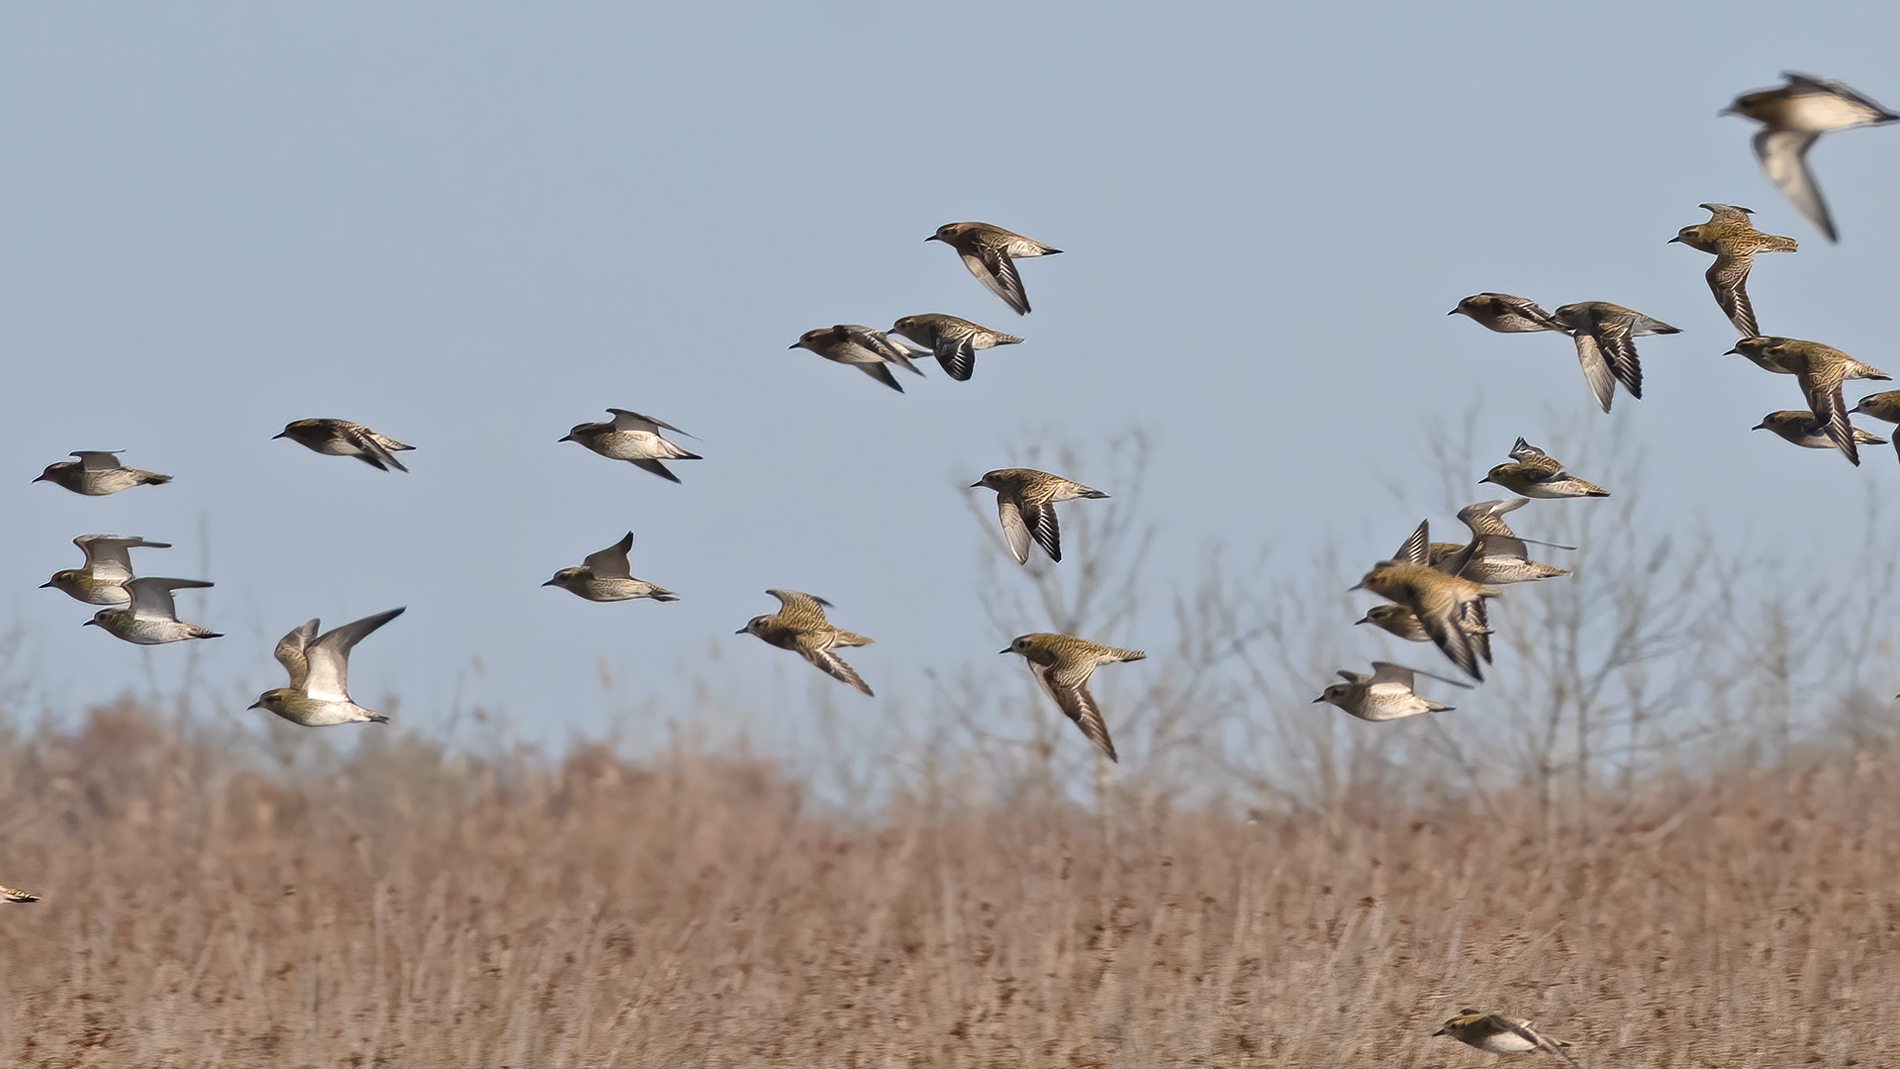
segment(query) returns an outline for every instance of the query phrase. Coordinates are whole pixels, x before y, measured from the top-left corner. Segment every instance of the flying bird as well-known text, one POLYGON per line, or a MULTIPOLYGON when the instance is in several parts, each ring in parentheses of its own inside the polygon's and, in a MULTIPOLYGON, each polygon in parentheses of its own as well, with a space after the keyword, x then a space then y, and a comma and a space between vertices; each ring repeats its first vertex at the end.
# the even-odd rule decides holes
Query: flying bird
POLYGON ((320 454, 336 456, 352 456, 379 470, 409 470, 394 456, 395 452, 411 450, 415 448, 360 424, 345 420, 325 418, 310 418, 292 421, 274 438, 287 438, 320 454))
POLYGON ((687 460, 703 459, 663 437, 659 432, 664 429, 684 434, 688 433, 669 423, 623 409, 609 408, 612 420, 576 425, 558 441, 573 441, 609 459, 623 460, 674 483, 681 482, 661 461, 670 459, 687 460))
POLYGON ((1593 395, 1604 412, 1610 412, 1616 382, 1621 382, 1630 394, 1640 400, 1642 393, 1642 371, 1633 338, 1655 335, 1680 333, 1678 328, 1631 309, 1606 302, 1592 301, 1560 306, 1551 317, 1568 330, 1574 342, 1580 366, 1593 395))
POLYGON ((172 480, 172 476, 126 467, 118 461, 116 454, 124 450, 105 451, 81 450, 68 454, 80 459, 56 462, 47 466, 33 482, 48 481, 84 496, 106 496, 139 485, 160 485, 172 480))
POLYGON ((1558 322, 1546 311, 1529 299, 1503 293, 1485 292, 1463 298, 1447 315, 1463 314, 1490 330, 1503 333, 1551 331, 1568 334, 1569 328, 1558 322))
POLYGON ((1558 461, 1519 437, 1510 453, 1514 462, 1494 466, 1480 483, 1493 483, 1528 498, 1555 499, 1610 496, 1608 491, 1569 474, 1558 461))
MULTIPOLYGON (((1782 410, 1767 414, 1752 430, 1768 429, 1792 444, 1811 449, 1836 449, 1836 444, 1828 434, 1824 422, 1808 410, 1782 410)), ((1850 430, 1856 445, 1887 445, 1887 439, 1850 425, 1850 430)))
POLYGON ((1540 1033, 1527 1021, 1494 1013, 1486 1014, 1467 1009, 1449 1020, 1433 1036, 1449 1036, 1483 1051, 1500 1054, 1539 1051, 1557 1055, 1574 1064, 1575 1060, 1563 1050, 1572 1044, 1540 1033))
POLYGON ((0 885, 0 902, 21 904, 40 901, 39 897, 19 889, 0 885))
POLYGON ((96 626, 125 641, 141 645, 155 645, 187 640, 216 638, 222 635, 200 626, 177 619, 173 590, 211 588, 212 582, 160 577, 139 577, 126 580, 122 585, 129 598, 129 606, 100 609, 84 626, 96 626))
POLYGON ((789 349, 807 349, 831 361, 855 367, 897 392, 904 392, 902 386, 891 373, 888 366, 894 364, 920 376, 924 374, 912 361, 912 357, 922 354, 890 340, 887 333, 865 326, 853 324, 839 324, 829 328, 818 328, 805 332, 789 349))
POLYGON ((631 577, 629 553, 635 538, 630 530, 620 541, 609 547, 586 556, 582 566, 561 568, 542 586, 556 586, 570 591, 587 600, 598 602, 612 602, 643 598, 664 602, 678 601, 677 595, 646 581, 631 577))
POLYGON ((1795 72, 1784 72, 1785 85, 1739 95, 1721 114, 1735 114, 1763 123, 1763 128, 1755 134, 1752 143, 1763 172, 1783 195, 1833 242, 1839 242, 1836 228, 1806 159, 1808 152, 1823 133, 1860 126, 1900 122, 1900 117, 1841 83, 1795 72))
POLYGON ((1859 465, 1857 445, 1843 397, 1843 382, 1848 379, 1889 380, 1889 375, 1834 348, 1820 343, 1774 336, 1758 336, 1740 339, 1725 355, 1742 355, 1760 367, 1771 372, 1794 375, 1812 413, 1821 423, 1823 432, 1854 465, 1859 465))
POLYGON ((985 327, 965 319, 941 313, 926 313, 901 317, 895 322, 891 331, 929 349, 949 376, 956 381, 967 381, 973 376, 975 353, 998 346, 1022 343, 1024 339, 985 327))
POLYGON ((1014 259, 1057 254, 1063 251, 999 227, 981 222, 957 222, 942 225, 925 241, 940 241, 954 248, 971 274, 1020 315, 1029 313, 1031 309, 1014 259))
POLYGON ((388 723, 389 717, 358 705, 350 697, 347 686, 348 658, 353 647, 365 637, 404 612, 406 607, 399 607, 334 628, 318 637, 319 619, 313 618, 286 634, 275 647, 274 656, 288 671, 290 686, 266 690, 250 708, 263 708, 298 725, 317 727, 353 722, 388 723))
POLYGON ((1016 637, 1001 653, 1016 653, 1024 657, 1038 683, 1091 742, 1113 763, 1118 758, 1101 712, 1086 684, 1094 670, 1103 664, 1144 660, 1146 652, 1110 647, 1063 634, 1033 633, 1016 637))
POLYGON ((1704 276, 1719 307, 1744 337, 1760 334, 1745 285, 1757 252, 1797 252, 1797 242, 1791 238, 1763 233, 1753 226, 1749 209, 1724 204, 1704 203, 1699 206, 1711 213, 1711 219, 1703 223, 1682 228, 1668 243, 1681 243, 1702 252, 1715 254, 1716 259, 1704 276))
POLYGON ((1342 670, 1337 673, 1347 682, 1329 685, 1313 703, 1330 703, 1360 719, 1373 722, 1383 722, 1428 712, 1451 711, 1454 707, 1426 699, 1415 693, 1415 675, 1422 675, 1468 690, 1471 684, 1385 661, 1373 661, 1371 675, 1342 670))
POLYGON ((1482 681, 1481 661, 1490 662, 1489 628, 1484 601, 1502 593, 1494 586, 1451 575, 1428 565, 1429 527, 1422 521, 1392 560, 1378 562, 1353 589, 1365 589, 1412 612, 1422 629, 1449 659, 1473 679, 1482 681))
POLYGON ((970 488, 988 488, 996 491, 999 517, 1009 550, 1019 564, 1026 564, 1032 535, 1054 562, 1061 560, 1059 525, 1054 507, 1055 503, 1077 499, 1106 499, 1110 495, 1059 476, 1027 468, 1008 468, 989 471, 970 488))
POLYGON ((73 539, 73 543, 81 549, 87 559, 84 568, 59 570, 41 587, 60 590, 83 603, 108 606, 129 604, 131 596, 122 588, 125 582, 134 577, 128 550, 135 547, 170 548, 171 544, 148 541, 138 536, 87 534, 73 539))
POLYGON ((769 589, 765 592, 778 599, 782 605, 776 613, 754 617, 734 634, 752 634, 772 645, 795 652, 829 675, 869 696, 874 693, 855 670, 833 651, 835 647, 858 647, 874 643, 872 639, 837 628, 829 623, 823 609, 834 607, 823 598, 791 590, 769 589))

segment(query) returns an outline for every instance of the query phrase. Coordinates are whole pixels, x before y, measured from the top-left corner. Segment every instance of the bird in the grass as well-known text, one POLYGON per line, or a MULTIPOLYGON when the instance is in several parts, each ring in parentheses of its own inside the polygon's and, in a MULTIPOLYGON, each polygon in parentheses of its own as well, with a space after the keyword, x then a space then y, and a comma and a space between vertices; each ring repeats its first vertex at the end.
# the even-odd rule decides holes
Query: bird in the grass
POLYGON ((320 454, 336 456, 352 456, 379 470, 409 470, 393 454, 415 448, 363 425, 346 420, 327 418, 310 418, 291 421, 275 438, 287 438, 320 454))
POLYGON ((160 577, 139 577, 126 580, 122 587, 129 597, 129 606, 100 609, 84 626, 96 626, 125 641, 142 645, 155 645, 187 640, 218 638, 221 634, 177 618, 173 590, 211 588, 212 582, 160 577))
POLYGON ((1480 483, 1493 483, 1528 498, 1555 499, 1582 497, 1607 497, 1610 493, 1595 485, 1570 475, 1559 462, 1519 437, 1510 455, 1514 462, 1494 466, 1480 483))
POLYGON ((1475 1048, 1491 1053, 1505 1054, 1539 1051, 1557 1055, 1575 1064, 1575 1060, 1565 1051, 1572 1044, 1540 1033, 1528 1021, 1493 1013, 1488 1014, 1467 1009, 1449 1020, 1433 1036, 1449 1036, 1475 1048))
MULTIPOLYGON (((1752 430, 1768 429, 1792 444, 1811 449, 1835 449, 1835 443, 1827 433, 1823 421, 1807 410, 1782 410, 1767 414, 1752 430)), ((1856 445, 1885 445, 1887 440, 1862 429, 1849 425, 1856 445)))
POLYGON ((1061 561, 1060 534, 1054 503, 1078 499, 1107 499, 1107 494, 1059 476, 1027 468, 1008 468, 989 471, 970 488, 988 488, 996 491, 999 517, 1009 550, 1019 564, 1026 564, 1032 536, 1054 561, 1061 561))
POLYGON ((108 606, 129 604, 130 596, 122 587, 125 582, 134 577, 129 550, 136 547, 169 548, 171 544, 148 541, 138 536, 87 534, 72 540, 86 555, 85 567, 56 571, 42 587, 60 590, 83 603, 108 606))
POLYGON ((0 901, 21 904, 40 901, 39 897, 19 889, 0 885, 0 901))
POLYGON ((827 328, 818 328, 806 332, 788 348, 795 349, 804 348, 832 361, 857 368, 876 380, 902 394, 903 388, 890 371, 889 366, 894 364, 921 376, 923 372, 912 363, 912 357, 922 354, 890 340, 887 333, 857 324, 840 324, 827 328))
POLYGON ((1703 223, 1682 228, 1671 241, 1717 257, 1704 276, 1718 305, 1744 337, 1760 334, 1745 285, 1757 252, 1796 252, 1796 239, 1764 233, 1753 226, 1749 209, 1723 204, 1705 203, 1699 206, 1711 213, 1711 218, 1703 223))
POLYGON ((906 315, 895 322, 891 331, 930 349, 944 370, 955 381, 967 381, 973 376, 975 353, 998 346, 1022 343, 1024 339, 985 327, 965 319, 941 313, 906 315))
POLYGON ((319 620, 314 618, 287 633, 275 647, 274 656, 288 671, 290 686, 265 691, 250 708, 263 708, 295 724, 317 727, 353 722, 388 723, 389 717, 353 703, 347 688, 348 658, 353 647, 365 637, 404 612, 406 607, 399 607, 337 627, 318 636, 319 620))
POLYGON ((561 568, 542 586, 556 586, 570 591, 587 600, 598 602, 612 602, 643 598, 664 602, 678 601, 677 595, 654 584, 631 577, 629 552, 635 539, 631 531, 614 545, 586 556, 582 566, 561 568))
POLYGON ((973 221, 946 223, 925 241, 940 241, 954 248, 971 274, 1020 315, 1030 312, 1030 306, 1014 259, 1059 254, 1061 250, 991 224, 973 221))
POLYGON ((1371 675, 1342 670, 1337 673, 1347 682, 1328 685, 1314 703, 1330 703, 1360 719, 1375 722, 1389 721, 1427 712, 1449 711, 1455 708, 1415 694, 1415 676, 1422 675, 1469 690, 1470 684, 1385 661, 1373 661, 1371 675))
POLYGON ((1593 395, 1604 412, 1610 411, 1616 382, 1621 382, 1631 395, 1640 399, 1642 395, 1642 370, 1633 338, 1645 336, 1680 333, 1678 328, 1631 309, 1606 302, 1592 301, 1561 306, 1552 315, 1553 320, 1567 328, 1573 338, 1580 366, 1593 395))
POLYGON ((1889 375, 1830 346, 1815 342, 1772 336, 1742 338, 1726 355, 1742 355, 1766 371, 1794 375, 1811 411, 1821 422, 1824 433, 1853 464, 1859 465, 1858 450, 1843 396, 1843 382, 1848 379, 1889 380, 1889 375))
POLYGON ((1411 611, 1425 632, 1445 655, 1471 678, 1482 681, 1481 661, 1491 661, 1485 598, 1497 597, 1502 593, 1494 586, 1455 576, 1431 567, 1428 562, 1429 530, 1427 522, 1421 522, 1394 559, 1378 562, 1353 589, 1364 589, 1411 611))
POLYGON ((33 482, 48 481, 84 496, 106 496, 140 485, 159 485, 172 481, 172 476, 126 467, 117 460, 116 454, 123 451, 80 450, 69 454, 78 460, 59 461, 47 466, 33 482))
POLYGON ((1865 125, 1881 125, 1900 121, 1900 117, 1841 83, 1794 72, 1784 72, 1785 85, 1739 95, 1721 114, 1737 114, 1764 124, 1754 136, 1752 144, 1763 172, 1791 203, 1832 241, 1839 241, 1835 225, 1807 162, 1807 154, 1822 133, 1865 125))
POLYGON ((1119 761, 1099 706, 1086 685, 1094 670, 1104 664, 1145 659, 1145 652, 1111 647, 1063 634, 1033 633, 1016 637, 1001 653, 1016 653, 1024 657, 1040 686, 1056 703, 1061 710, 1110 761, 1119 761))
POLYGON ((1463 298, 1447 315, 1463 314, 1490 330, 1503 333, 1550 331, 1569 334, 1569 328, 1558 322, 1547 312, 1530 299, 1503 293, 1485 292, 1463 298))
POLYGON ((828 601, 814 595, 789 590, 769 589, 765 592, 781 602, 778 612, 755 617, 734 634, 751 634, 775 646, 795 652, 832 677, 870 696, 874 693, 855 670, 833 651, 835 647, 858 647, 872 644, 875 640, 834 627, 826 617, 824 609, 833 607, 828 601))
POLYGON ((681 482, 661 461, 666 460, 697 460, 703 458, 664 438, 659 432, 663 429, 688 434, 670 423, 623 409, 609 408, 612 420, 577 425, 558 441, 573 441, 605 457, 625 461, 675 483, 681 482))

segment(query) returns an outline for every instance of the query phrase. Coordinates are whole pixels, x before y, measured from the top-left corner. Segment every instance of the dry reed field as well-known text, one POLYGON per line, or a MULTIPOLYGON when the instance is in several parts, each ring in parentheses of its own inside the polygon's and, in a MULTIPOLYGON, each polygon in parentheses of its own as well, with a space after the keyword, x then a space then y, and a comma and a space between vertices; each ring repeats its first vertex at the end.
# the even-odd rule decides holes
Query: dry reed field
POLYGON ((1781 772, 1652 773, 1625 798, 1550 822, 1528 792, 1395 803, 1364 794, 1330 811, 1238 816, 1118 792, 1106 819, 1033 782, 990 802, 958 801, 950 783, 900 793, 872 814, 835 813, 765 760, 678 751, 637 766, 585 747, 558 763, 445 758, 434 746, 398 734, 320 774, 280 772, 199 741, 190 725, 125 706, 94 712, 80 729, 8 736, 0 748, 0 819, 6 879, 43 895, 41 903, 0 908, 0 1063, 9 1066, 1476 1066, 1498 1060, 1429 1033, 1464 1005, 1508 1011, 1572 1042, 1584 1066, 1778 1067, 1900 1065, 1900 765, 1878 751, 1817 758, 1781 772))

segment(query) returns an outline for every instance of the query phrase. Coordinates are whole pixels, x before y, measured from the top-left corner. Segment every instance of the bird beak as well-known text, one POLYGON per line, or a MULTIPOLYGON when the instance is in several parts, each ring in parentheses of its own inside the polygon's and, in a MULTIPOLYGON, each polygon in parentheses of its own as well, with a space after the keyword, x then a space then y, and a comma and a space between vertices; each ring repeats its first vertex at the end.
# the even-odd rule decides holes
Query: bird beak
POLYGON ((1447 313, 1448 316, 1453 315, 1459 314, 1459 309, 1455 308, 1447 313))
POLYGON ((40 585, 40 589, 52 588, 55 584, 50 581, 46 583, 40 585))
POLYGON ((1347 592, 1351 592, 1360 591, 1365 589, 1364 580, 1348 588, 1347 592))
POLYGON ((34 478, 31 482, 45 481, 49 477, 43 473, 41 476, 34 478))
POLYGON ((734 632, 735 635, 747 633, 747 629, 742 627, 734 632))
POLYGON ((1742 355, 1738 344, 1738 346, 1729 350, 1721 355, 1742 355))
POLYGON ((1679 243, 1682 239, 1679 235, 1670 239, 1665 243, 1679 243))
POLYGON ((556 440, 557 442, 574 441, 572 434, 567 434, 556 440))
POLYGON ((97 626, 97 620, 89 619, 82 624, 82 626, 97 626))
POLYGON ((1442 1028, 1436 1032, 1432 1033, 1432 1037, 1444 1036, 1448 1034, 1447 1029, 1442 1028))
POLYGON ((970 488, 980 488, 984 485, 981 481, 974 483, 970 484, 970 488))
POLYGON ((794 350, 800 348, 802 343, 796 342, 788 346, 788 350, 794 350))
POLYGON ((1755 426, 1750 429, 1755 430, 1765 429, 1768 425, 1764 422, 1755 426))
POLYGON ((1355 626, 1371 622, 1370 617, 1366 616, 1354 621, 1355 626))
POLYGON ((1326 699, 1323 695, 1315 699, 1311 702, 1314 704, 1324 703, 1326 699))
POLYGON ((998 651, 999 654, 1006 654, 1012 652, 1011 649, 1006 647, 1002 650, 998 651))
POLYGON ((287 431, 272 436, 273 440, 287 437, 288 433, 287 431))
POLYGON ((556 580, 550 579, 550 580, 541 584, 543 587, 556 585, 556 580))
POLYGON ((1479 485, 1490 482, 1493 482, 1492 476, 1488 475, 1479 481, 1479 485))
POLYGON ((937 241, 942 240, 936 235, 934 234, 924 239, 927 242, 933 241, 937 241))
POLYGON ((263 702, 260 700, 247 707, 247 709, 257 709, 263 707, 263 702))

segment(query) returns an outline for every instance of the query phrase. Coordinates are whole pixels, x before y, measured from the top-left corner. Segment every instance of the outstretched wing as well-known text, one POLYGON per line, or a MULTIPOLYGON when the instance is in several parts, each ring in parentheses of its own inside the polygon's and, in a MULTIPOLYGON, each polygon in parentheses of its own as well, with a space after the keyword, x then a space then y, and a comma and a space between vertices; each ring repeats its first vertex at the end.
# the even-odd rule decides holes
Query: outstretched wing
POLYGON ((964 265, 983 285, 1020 315, 1029 313, 1030 308, 1022 282, 1013 260, 1002 248, 991 246, 971 252, 960 252, 964 265))
POLYGON ((86 555, 88 569, 95 578, 105 580, 123 580, 133 576, 129 547, 170 548, 170 544, 151 542, 137 536, 83 535, 72 540, 86 555))
POLYGON ((872 689, 866 684, 859 674, 838 655, 830 649, 808 646, 801 642, 797 648, 798 652, 811 663, 827 674, 869 696, 874 696, 872 689))
POLYGON ((118 461, 115 451, 80 450, 68 454, 79 459, 83 470, 96 471, 120 469, 124 466, 118 461))
POLYGON ((1069 686, 1063 686, 1058 679, 1056 666, 1045 666, 1030 662, 1032 671, 1044 691, 1055 701, 1059 708, 1106 757, 1118 764, 1118 757, 1098 706, 1087 687, 1085 675, 1082 681, 1069 686))
POLYGON ((178 589, 210 588, 212 582, 159 577, 142 577, 126 581, 122 586, 131 597, 130 608, 134 618, 176 620, 175 604, 172 591, 178 589))
POLYGON ((308 675, 307 647, 316 636, 320 623, 319 619, 313 618, 286 634, 277 644, 274 650, 274 656, 288 671, 290 690, 304 690, 308 675))
POLYGON ((597 578, 631 578, 629 553, 634 541, 633 532, 628 532, 620 541, 611 546, 584 557, 584 564, 597 578))
POLYGON ((1008 548, 1018 564, 1026 564, 1031 537, 1022 509, 1022 503, 1017 495, 1011 492, 999 492, 997 498, 998 514, 1008 548))
POLYGON ((627 410, 612 408, 606 410, 613 415, 612 428, 619 431, 638 430, 656 433, 662 428, 693 437, 690 433, 667 422, 627 410))
POLYGON ((1429 538, 1428 521, 1422 521, 1401 546, 1396 555, 1391 559, 1423 566, 1429 566, 1429 538))
POLYGON ((1822 195, 1807 163, 1806 154, 1820 135, 1814 131, 1764 129, 1756 134, 1752 143, 1763 172, 1791 203, 1832 241, 1838 242, 1838 235, 1822 195))
POLYGON ((352 648, 363 638, 404 612, 406 607, 399 607, 334 628, 306 645, 307 674, 303 690, 308 697, 318 700, 350 702, 347 688, 347 659, 352 648))

